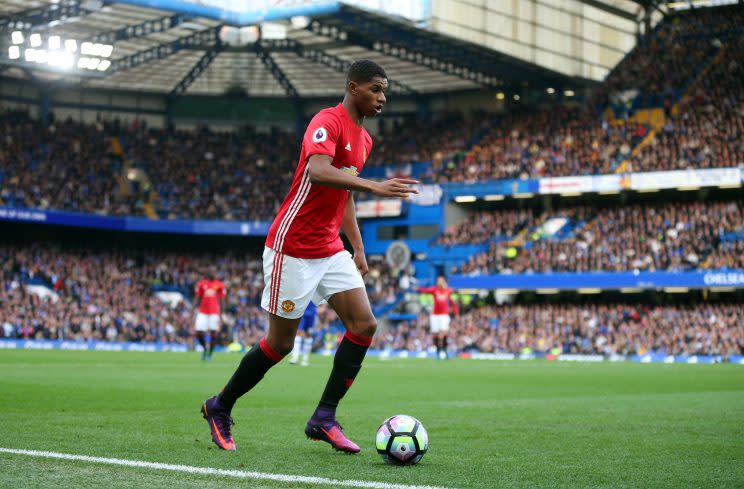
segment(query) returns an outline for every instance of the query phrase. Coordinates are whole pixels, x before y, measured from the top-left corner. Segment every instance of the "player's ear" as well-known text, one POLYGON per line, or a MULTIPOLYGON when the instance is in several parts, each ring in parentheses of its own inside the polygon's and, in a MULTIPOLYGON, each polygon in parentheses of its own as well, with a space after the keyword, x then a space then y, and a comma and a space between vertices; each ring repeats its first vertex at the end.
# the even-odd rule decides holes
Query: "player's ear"
POLYGON ((357 82, 352 80, 349 80, 347 84, 347 91, 353 95, 356 95, 359 86, 357 82))

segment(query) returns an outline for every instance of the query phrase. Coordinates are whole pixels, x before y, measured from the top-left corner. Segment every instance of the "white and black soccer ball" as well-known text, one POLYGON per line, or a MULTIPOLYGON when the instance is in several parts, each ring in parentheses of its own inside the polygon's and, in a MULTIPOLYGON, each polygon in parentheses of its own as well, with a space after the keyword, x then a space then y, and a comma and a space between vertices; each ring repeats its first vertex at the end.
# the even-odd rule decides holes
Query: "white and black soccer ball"
POLYGON ((395 415, 385 420, 377 430, 376 439, 376 447, 378 452, 387 463, 398 465, 413 465, 420 461, 428 449, 428 433, 421 423, 415 418, 405 415, 395 415))

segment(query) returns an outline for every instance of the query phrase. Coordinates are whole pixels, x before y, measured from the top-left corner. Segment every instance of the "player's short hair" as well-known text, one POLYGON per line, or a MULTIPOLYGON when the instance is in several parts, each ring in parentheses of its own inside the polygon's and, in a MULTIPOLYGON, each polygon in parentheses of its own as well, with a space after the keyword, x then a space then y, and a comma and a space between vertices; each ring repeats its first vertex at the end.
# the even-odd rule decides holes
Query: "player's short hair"
POLYGON ((358 60, 351 64, 351 65, 347 71, 346 83, 353 81, 359 83, 365 83, 371 81, 376 76, 377 76, 387 79, 387 76, 383 68, 375 62, 370 60, 358 60))

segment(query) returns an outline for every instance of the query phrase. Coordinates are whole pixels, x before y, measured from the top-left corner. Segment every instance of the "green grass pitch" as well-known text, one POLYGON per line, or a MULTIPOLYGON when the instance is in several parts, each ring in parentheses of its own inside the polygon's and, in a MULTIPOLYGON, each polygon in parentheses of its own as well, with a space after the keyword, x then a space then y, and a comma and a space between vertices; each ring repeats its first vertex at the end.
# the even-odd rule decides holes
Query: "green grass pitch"
MULTIPOLYGON (((324 444, 307 441, 302 431, 327 379, 331 359, 314 357, 310 368, 293 367, 283 362, 252 392, 239 401, 234 411, 237 452, 221 452, 211 443, 208 428, 198 413, 201 402, 224 384, 241 355, 219 353, 211 364, 200 363, 198 354, 41 351, 0 351, 0 447, 36 450, 214 468, 317 477, 463 488, 581 488, 624 487, 704 488, 744 487, 744 365, 576 364, 535 361, 494 362, 488 361, 379 360, 371 357, 337 413, 349 436, 363 447, 358 457, 339 454, 324 444), (402 413, 419 417, 430 433, 430 450, 419 465, 411 467, 386 466, 374 450, 374 431, 385 417, 402 413)), ((311 487, 298 483, 246 480, 38 458, 0 452, 0 487, 101 487, 142 488, 163 487, 311 487)))

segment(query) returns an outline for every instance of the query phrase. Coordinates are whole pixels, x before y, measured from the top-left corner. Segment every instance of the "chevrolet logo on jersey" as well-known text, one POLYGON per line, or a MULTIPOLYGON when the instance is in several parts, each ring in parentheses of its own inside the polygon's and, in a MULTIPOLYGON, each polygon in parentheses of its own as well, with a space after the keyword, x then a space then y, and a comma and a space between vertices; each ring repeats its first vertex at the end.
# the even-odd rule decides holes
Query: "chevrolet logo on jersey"
POLYGON ((353 176, 358 176, 359 173, 356 167, 352 166, 347 166, 345 167, 341 167, 340 170, 344 172, 353 176))

